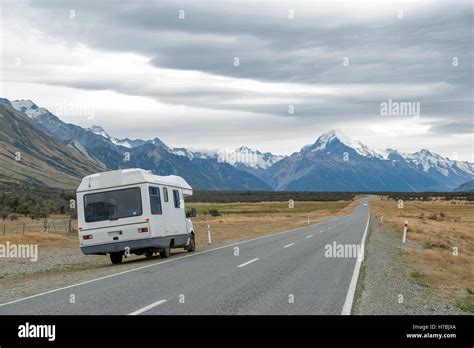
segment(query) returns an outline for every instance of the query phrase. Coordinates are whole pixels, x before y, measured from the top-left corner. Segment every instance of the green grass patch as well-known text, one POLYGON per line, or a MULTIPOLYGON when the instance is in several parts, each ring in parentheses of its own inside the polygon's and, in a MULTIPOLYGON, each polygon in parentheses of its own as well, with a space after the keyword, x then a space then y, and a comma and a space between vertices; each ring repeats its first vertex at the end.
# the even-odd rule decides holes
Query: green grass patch
POLYGON ((455 306, 457 307, 463 311, 471 313, 474 313, 474 296, 472 295, 470 295, 470 296, 458 299, 457 301, 456 299, 455 306))
POLYGON ((431 242, 424 242, 423 247, 423 249, 432 249, 433 245, 431 242))
POLYGON ((424 279, 422 274, 420 272, 416 271, 415 271, 411 273, 411 276, 414 282, 419 285, 425 287, 429 287, 429 286, 424 279))

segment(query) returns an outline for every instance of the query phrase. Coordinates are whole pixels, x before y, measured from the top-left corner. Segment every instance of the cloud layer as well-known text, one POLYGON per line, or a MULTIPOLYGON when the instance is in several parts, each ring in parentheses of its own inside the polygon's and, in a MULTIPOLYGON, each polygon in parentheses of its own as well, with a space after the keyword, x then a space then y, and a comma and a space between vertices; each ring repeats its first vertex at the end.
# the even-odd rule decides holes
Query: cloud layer
MULTIPOLYGON (((290 153, 329 129, 339 128, 370 145, 400 148, 407 151, 417 150, 420 143, 447 156, 454 152, 464 159, 473 160, 472 95, 473 90, 472 7, 470 2, 398 2, 388 1, 375 3, 340 1, 260 2, 174 2, 149 0, 133 2, 109 1, 67 1, 11 2, 3 8, 2 95, 11 98, 27 98, 51 108, 62 102, 95 105, 97 120, 114 135, 133 137, 160 137, 173 145, 197 147, 230 147, 245 144, 274 152, 290 153), (385 117, 380 115, 380 104, 390 99, 395 101, 420 102, 420 118, 385 117), (399 137, 386 137, 396 129, 399 137)), ((92 120, 65 115, 68 121, 85 125, 92 120)))

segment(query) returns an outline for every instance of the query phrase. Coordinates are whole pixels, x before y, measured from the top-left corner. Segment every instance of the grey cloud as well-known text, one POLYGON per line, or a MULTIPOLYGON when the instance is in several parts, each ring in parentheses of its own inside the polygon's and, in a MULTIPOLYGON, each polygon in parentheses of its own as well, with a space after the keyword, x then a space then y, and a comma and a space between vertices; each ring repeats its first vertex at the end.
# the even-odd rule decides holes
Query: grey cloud
MULTIPOLYGON (((452 126, 469 122, 472 111, 473 54, 472 47, 472 5, 468 2, 453 3, 441 2, 426 5, 415 12, 406 12, 403 21, 395 18, 390 20, 352 21, 333 19, 330 26, 319 23, 318 19, 300 12, 295 20, 289 22, 285 12, 275 13, 270 3, 234 2, 224 4, 220 2, 116 1, 80 1, 76 2, 40 1, 31 3, 28 10, 19 12, 7 8, 4 12, 26 18, 39 29, 70 42, 81 42, 102 50, 140 53, 150 58, 150 63, 157 67, 200 71, 225 76, 271 82, 290 82, 310 84, 366 84, 383 83, 399 87, 399 93, 389 92, 384 95, 323 96, 315 100, 313 96, 300 95, 296 107, 295 117, 302 120, 321 119, 329 122, 344 120, 354 115, 378 115, 380 102, 401 97, 422 103, 422 113, 443 121, 446 117, 455 117, 458 123, 434 126, 432 130, 465 133, 466 127, 452 126), (444 83, 452 88, 436 90, 429 94, 406 96, 403 85, 444 83), (186 10, 186 20, 180 20, 177 13, 181 8, 186 10), (68 18, 70 9, 75 9, 77 18, 73 21, 68 18), (234 68, 232 59, 239 56, 240 66, 234 68), (452 66, 453 56, 459 59, 459 67, 452 66), (343 57, 349 57, 349 66, 343 67, 343 57)), ((212 109, 248 111, 287 118, 287 103, 280 102, 262 103, 244 102, 238 104, 230 102, 242 96, 238 90, 212 88, 204 85, 194 90, 157 91, 147 85, 128 81, 80 81, 64 79, 43 82, 91 90, 114 90, 125 94, 148 96, 167 103, 192 105, 212 109)))
POLYGON ((474 133, 474 129, 472 119, 471 122, 463 122, 449 123, 437 124, 433 126, 430 130, 435 133, 460 134, 472 134, 474 133))

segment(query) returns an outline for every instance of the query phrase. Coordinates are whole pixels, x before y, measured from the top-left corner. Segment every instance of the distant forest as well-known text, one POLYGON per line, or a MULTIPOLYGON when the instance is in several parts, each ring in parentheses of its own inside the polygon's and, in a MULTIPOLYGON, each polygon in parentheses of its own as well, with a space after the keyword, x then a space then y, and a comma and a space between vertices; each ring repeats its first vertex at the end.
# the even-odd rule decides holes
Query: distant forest
POLYGON ((75 190, 64 190, 42 186, 38 186, 14 184, 6 184, 0 183, 0 216, 3 220, 7 219, 14 220, 21 216, 28 216, 34 219, 46 218, 52 214, 68 214, 74 219, 76 215, 76 209, 70 207, 70 199, 76 199, 75 190))
MULTIPOLYGON (((195 190, 193 196, 185 198, 187 202, 198 202, 221 203, 282 201, 292 200, 297 201, 327 201, 352 200, 359 194, 384 195, 391 199, 416 200, 428 200, 432 197, 448 200, 454 199, 474 201, 474 192, 468 192, 368 192, 310 192, 258 191, 195 190)), ((76 198, 75 190, 64 190, 41 186, 37 186, 0 183, 0 218, 5 219, 15 219, 19 216, 29 216, 34 219, 45 218, 52 214, 67 214, 74 218, 77 210, 70 207, 70 200, 76 198)))
POLYGON ((433 197, 437 197, 446 200, 456 199, 474 201, 474 192, 297 192, 275 191, 223 191, 219 190, 211 191, 207 191, 195 190, 192 197, 186 197, 186 201, 191 202, 231 203, 240 202, 284 201, 292 199, 295 201, 325 201, 352 200, 358 195, 384 195, 391 199, 416 200, 427 200, 433 197))

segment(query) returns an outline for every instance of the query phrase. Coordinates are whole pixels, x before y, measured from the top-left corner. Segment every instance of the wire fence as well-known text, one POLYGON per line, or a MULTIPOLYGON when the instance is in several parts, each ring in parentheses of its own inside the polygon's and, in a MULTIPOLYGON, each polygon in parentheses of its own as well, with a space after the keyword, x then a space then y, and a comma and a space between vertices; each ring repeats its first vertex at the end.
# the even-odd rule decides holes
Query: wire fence
POLYGON ((51 233, 56 234, 69 235, 77 232, 77 220, 68 219, 52 220, 45 219, 45 220, 17 221, 11 221, 5 220, 1 222, 0 229, 0 235, 15 234, 19 234, 44 233, 51 233))

